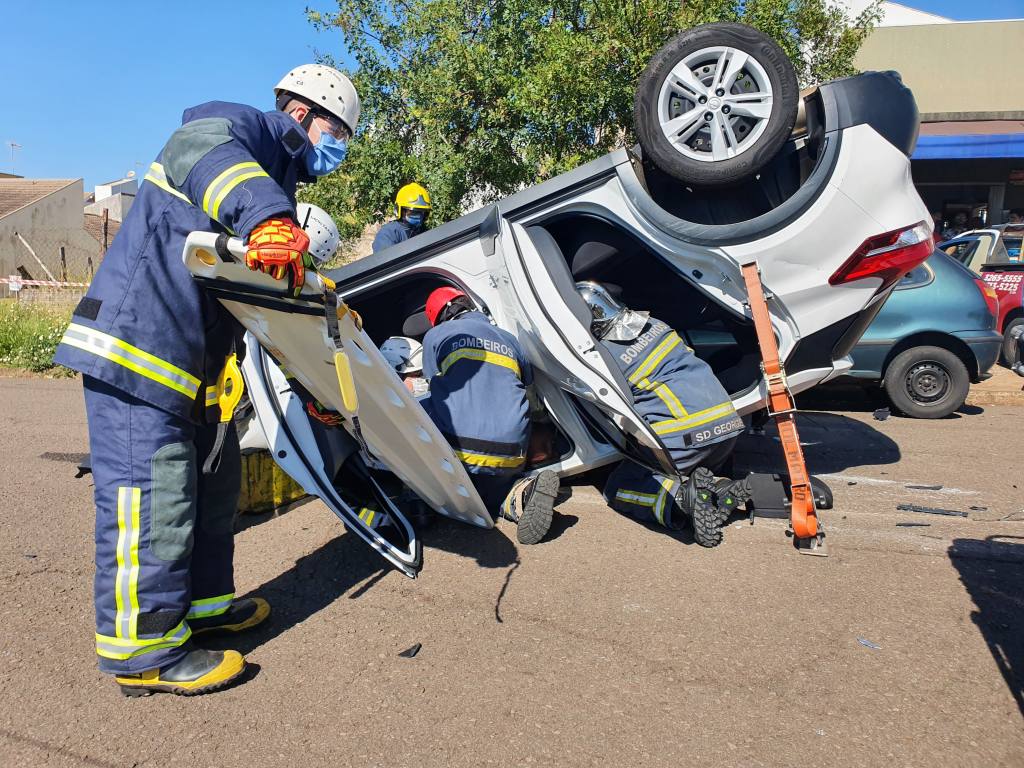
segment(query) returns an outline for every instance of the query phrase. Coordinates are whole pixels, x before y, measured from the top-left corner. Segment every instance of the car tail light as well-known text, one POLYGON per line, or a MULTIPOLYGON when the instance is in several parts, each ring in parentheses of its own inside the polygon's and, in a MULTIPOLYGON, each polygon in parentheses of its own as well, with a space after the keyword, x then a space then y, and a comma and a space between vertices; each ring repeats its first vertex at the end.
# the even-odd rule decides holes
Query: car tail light
POLYGON ((922 221, 912 226, 888 232, 868 238, 829 279, 830 285, 838 285, 869 277, 882 278, 882 289, 895 282, 912 269, 922 263, 933 251, 932 227, 922 221))
POLYGON ((975 278, 974 281, 983 295, 990 311, 994 318, 998 318, 999 312, 999 300, 998 295, 994 289, 986 282, 979 278, 975 278))

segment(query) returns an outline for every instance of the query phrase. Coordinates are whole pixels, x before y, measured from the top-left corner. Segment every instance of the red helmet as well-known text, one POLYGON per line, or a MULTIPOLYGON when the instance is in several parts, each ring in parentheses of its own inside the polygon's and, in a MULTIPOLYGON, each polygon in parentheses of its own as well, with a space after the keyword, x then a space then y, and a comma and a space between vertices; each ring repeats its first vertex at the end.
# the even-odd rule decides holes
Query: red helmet
POLYGON ((461 290, 450 286, 446 286, 433 290, 426 300, 425 309, 426 316, 431 325, 434 326, 439 315, 451 302, 460 297, 466 297, 466 294, 461 290))

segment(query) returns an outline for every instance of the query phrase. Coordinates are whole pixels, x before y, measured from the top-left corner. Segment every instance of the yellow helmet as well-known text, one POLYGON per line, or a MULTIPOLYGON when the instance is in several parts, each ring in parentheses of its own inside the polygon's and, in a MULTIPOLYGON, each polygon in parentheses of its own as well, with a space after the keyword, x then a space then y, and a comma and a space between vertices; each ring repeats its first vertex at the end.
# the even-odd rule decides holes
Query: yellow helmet
POLYGON ((402 208, 431 210, 431 205, 429 193, 423 186, 417 183, 411 183, 402 187, 397 194, 395 200, 396 213, 400 216, 402 208))

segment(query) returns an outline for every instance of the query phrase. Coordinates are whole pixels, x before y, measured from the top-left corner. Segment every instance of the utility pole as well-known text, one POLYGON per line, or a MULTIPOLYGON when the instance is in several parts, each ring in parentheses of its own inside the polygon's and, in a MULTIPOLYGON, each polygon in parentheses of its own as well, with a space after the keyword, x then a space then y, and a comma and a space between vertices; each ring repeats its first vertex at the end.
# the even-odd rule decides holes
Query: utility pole
POLYGON ((15 172, 15 151, 20 149, 23 147, 14 141, 8 141, 7 144, 9 146, 11 153, 11 173, 14 174, 15 172))

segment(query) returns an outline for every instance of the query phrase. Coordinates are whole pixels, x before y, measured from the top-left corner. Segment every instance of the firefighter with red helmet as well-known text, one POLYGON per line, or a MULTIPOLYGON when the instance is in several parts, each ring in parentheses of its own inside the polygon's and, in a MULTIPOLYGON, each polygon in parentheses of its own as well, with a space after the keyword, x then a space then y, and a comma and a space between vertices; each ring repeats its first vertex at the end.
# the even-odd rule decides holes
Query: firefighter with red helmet
POLYGON ((515 336, 495 326, 464 292, 448 285, 434 290, 426 300, 425 314, 432 327, 423 339, 423 376, 429 380, 429 396, 422 401, 425 409, 458 455, 486 506, 517 525, 517 539, 524 544, 538 543, 550 528, 554 500, 558 490, 558 476, 548 470, 532 476, 524 477, 530 429, 530 403, 527 390, 532 383, 532 368, 515 336))

